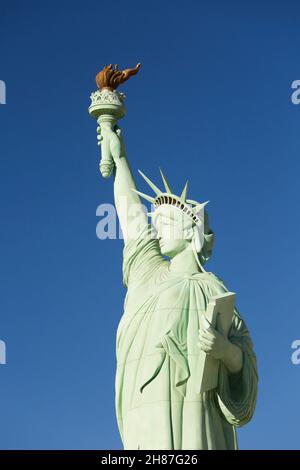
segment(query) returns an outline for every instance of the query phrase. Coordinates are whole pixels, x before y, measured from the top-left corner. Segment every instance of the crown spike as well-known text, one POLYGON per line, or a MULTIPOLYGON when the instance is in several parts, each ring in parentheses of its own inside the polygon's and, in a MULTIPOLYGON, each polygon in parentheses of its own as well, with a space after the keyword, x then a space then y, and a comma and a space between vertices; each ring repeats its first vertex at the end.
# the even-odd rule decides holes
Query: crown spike
POLYGON ((185 202, 186 200, 188 185, 188 180, 185 185, 181 194, 180 199, 185 202))
POLYGON ((199 204, 199 202, 191 199, 186 199, 186 203, 190 204, 195 206, 199 204))
POLYGON ((133 191, 144 199, 145 199, 150 202, 153 203, 154 203, 155 200, 156 199, 143 193, 139 191, 134 188, 131 188, 132 192, 133 191))
POLYGON ((166 178, 161 169, 160 167, 159 169, 164 185, 165 189, 167 193, 172 194, 172 190, 166 178))
POLYGON ((163 192, 153 183, 152 183, 150 179, 139 170, 138 171, 143 178, 148 184, 151 188, 156 194, 157 195, 159 195, 163 192))
POLYGON ((196 214, 200 212, 209 202, 210 201, 205 201, 204 203, 198 204, 191 210, 196 214))

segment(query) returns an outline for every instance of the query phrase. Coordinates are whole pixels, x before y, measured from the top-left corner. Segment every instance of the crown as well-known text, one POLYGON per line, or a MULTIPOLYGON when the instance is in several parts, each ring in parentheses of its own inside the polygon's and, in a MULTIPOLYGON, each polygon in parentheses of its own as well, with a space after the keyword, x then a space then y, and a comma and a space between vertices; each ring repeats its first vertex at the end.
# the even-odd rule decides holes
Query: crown
POLYGON ((199 216, 203 213, 204 208, 208 203, 209 201, 202 203, 189 199, 187 199, 188 182, 187 181, 182 191, 180 197, 172 193, 172 190, 166 178, 161 169, 160 168, 160 172, 165 189, 165 192, 160 190, 150 179, 139 170, 138 170, 140 174, 157 196, 152 197, 139 191, 134 188, 131 188, 132 190, 144 199, 150 202, 154 205, 155 210, 164 205, 170 205, 178 208, 189 217, 190 217, 195 224, 199 225, 203 223, 203 218, 199 216))

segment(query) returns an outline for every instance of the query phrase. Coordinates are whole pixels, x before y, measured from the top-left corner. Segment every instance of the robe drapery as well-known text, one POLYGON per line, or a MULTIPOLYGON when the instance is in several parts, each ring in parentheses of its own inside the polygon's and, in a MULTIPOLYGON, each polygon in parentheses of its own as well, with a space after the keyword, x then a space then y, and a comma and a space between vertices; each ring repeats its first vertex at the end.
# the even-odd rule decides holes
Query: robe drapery
POLYGON ((170 272, 170 262, 163 259, 158 242, 153 236, 152 228, 148 225, 137 239, 128 241, 124 247, 123 270, 124 283, 127 289, 123 315, 118 326, 117 337, 116 414, 124 449, 170 450, 183 449, 238 449, 235 428, 249 422, 254 412, 257 393, 257 377, 256 360, 248 330, 239 313, 235 310, 231 328, 228 336, 231 342, 239 346, 243 353, 243 368, 238 374, 231 374, 220 360, 217 388, 208 392, 199 393, 197 366, 200 351, 198 343, 199 339, 200 317, 204 312, 211 296, 227 292, 223 282, 211 273, 199 273, 191 275, 175 275, 170 272))

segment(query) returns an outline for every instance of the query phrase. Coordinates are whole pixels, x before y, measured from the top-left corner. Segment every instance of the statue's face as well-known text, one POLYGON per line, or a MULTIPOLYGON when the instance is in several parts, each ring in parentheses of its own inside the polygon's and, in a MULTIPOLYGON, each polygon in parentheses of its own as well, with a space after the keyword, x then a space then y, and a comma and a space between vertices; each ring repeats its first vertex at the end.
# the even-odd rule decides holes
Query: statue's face
POLYGON ((156 224, 157 235, 161 251, 162 254, 171 258, 172 258, 190 246, 190 240, 186 239, 185 235, 185 231, 180 224, 162 217, 159 217, 156 224))

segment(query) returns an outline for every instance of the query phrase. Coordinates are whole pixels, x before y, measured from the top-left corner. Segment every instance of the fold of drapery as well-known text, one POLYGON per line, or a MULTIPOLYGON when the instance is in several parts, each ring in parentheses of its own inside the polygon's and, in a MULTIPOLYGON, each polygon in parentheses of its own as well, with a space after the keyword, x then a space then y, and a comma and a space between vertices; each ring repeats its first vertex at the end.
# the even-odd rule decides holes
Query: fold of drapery
POLYGON ((220 364, 217 390, 219 406, 227 422, 237 427, 242 426, 251 420, 256 406, 257 392, 258 377, 257 373, 256 358, 253 352, 252 343, 248 335, 245 326, 239 321, 239 325, 235 331, 235 335, 230 337, 231 341, 241 348, 243 355, 243 366, 241 371, 237 374, 230 374, 224 364, 220 364))
POLYGON ((175 368, 175 372, 174 376, 175 382, 175 386, 182 396, 185 396, 186 383, 190 375, 187 356, 185 351, 186 347, 182 344, 179 341, 172 330, 170 330, 162 337, 160 342, 154 347, 158 354, 149 355, 145 357, 142 363, 142 367, 143 373, 140 388, 140 392, 142 393, 145 387, 158 375, 167 356, 173 361, 175 368))

